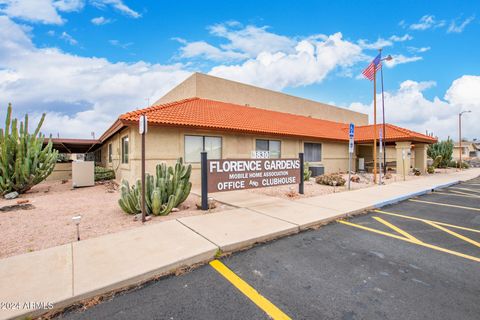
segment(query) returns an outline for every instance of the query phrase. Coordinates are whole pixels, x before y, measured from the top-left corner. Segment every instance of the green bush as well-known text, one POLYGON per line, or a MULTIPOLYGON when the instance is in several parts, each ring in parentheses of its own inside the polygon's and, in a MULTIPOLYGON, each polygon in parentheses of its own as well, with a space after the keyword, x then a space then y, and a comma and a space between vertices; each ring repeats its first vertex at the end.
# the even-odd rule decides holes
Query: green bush
POLYGON ((451 139, 446 139, 448 140, 438 142, 434 144, 428 146, 427 153, 428 157, 432 159, 436 160, 438 156, 442 156, 440 162, 437 166, 443 168, 447 167, 452 159, 453 151, 453 143, 451 139))
POLYGON ((304 171, 303 175, 304 181, 309 181, 310 177, 311 179, 312 171, 309 169, 309 165, 307 161, 304 165, 304 171))
MULTIPOLYGON (((448 167, 455 168, 459 168, 459 161, 451 160, 448 166, 448 167)), ((462 168, 467 169, 471 166, 467 163, 468 162, 463 161, 462 162, 462 168)))
POLYGON ((319 176, 315 178, 316 183, 321 184, 333 186, 336 181, 336 186, 341 186, 345 185, 346 181, 340 174, 336 173, 332 173, 330 174, 326 174, 319 176))
POLYGON ((5 128, 0 130, 0 195, 15 191, 19 193, 24 193, 47 178, 53 170, 57 161, 58 151, 53 149, 51 139, 46 146, 43 145, 45 136, 39 132, 45 118, 45 114, 43 114, 34 132, 29 134, 28 123, 28 115, 25 115, 24 121, 19 121, 11 118, 12 112, 11 104, 8 105, 6 117, 5 128))
POLYGON ((99 181, 110 180, 115 179, 115 173, 113 169, 110 169, 99 166, 95 166, 95 181, 99 181))
POLYGON ((427 171, 428 174, 433 174, 435 173, 435 169, 434 166, 428 166, 427 171))

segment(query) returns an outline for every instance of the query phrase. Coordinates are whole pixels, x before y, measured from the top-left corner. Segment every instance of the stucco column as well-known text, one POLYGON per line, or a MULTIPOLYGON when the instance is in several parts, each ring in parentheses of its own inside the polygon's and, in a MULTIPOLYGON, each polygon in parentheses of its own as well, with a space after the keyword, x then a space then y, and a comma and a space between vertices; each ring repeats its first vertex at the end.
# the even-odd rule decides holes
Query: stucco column
POLYGON ((397 174, 403 175, 403 174, 407 175, 410 170, 411 160, 411 142, 396 142, 396 158, 397 174))
POLYGON ((419 169, 422 173, 426 173, 427 171, 427 144, 415 144, 414 148, 415 156, 415 168, 419 169))

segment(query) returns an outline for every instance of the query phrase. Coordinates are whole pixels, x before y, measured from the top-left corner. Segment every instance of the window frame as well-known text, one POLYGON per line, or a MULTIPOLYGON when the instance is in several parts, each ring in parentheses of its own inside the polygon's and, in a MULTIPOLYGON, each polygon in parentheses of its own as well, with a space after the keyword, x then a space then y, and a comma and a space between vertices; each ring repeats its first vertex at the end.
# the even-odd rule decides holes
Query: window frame
POLYGON ((319 142, 314 142, 304 141, 303 143, 304 161, 307 162, 311 162, 315 163, 322 162, 323 156, 323 143, 319 142), (320 158, 319 160, 315 160, 307 159, 306 146, 307 144, 312 145, 319 145, 320 147, 320 158))
POLYGON ((113 145, 114 144, 110 143, 108 145, 107 157, 108 163, 112 163, 113 161, 113 145))
POLYGON ((129 137, 130 136, 126 135, 121 138, 121 163, 124 164, 128 164, 129 162, 129 137), (125 155, 125 141, 128 143, 127 148, 126 158, 125 155))
MULTIPOLYGON (((195 164, 201 162, 201 160, 197 161, 187 161, 186 156, 186 138, 189 137, 201 137, 202 139, 202 151, 205 151, 205 138, 216 138, 220 139, 220 155, 219 159, 223 159, 223 137, 221 136, 206 135, 192 134, 184 134, 184 138, 183 141, 184 143, 183 158, 186 164, 187 163, 195 164)), ((208 158, 208 153, 207 156, 208 158)))
POLYGON ((280 147, 278 158, 271 158, 274 159, 280 159, 282 156, 282 140, 270 139, 255 139, 255 151, 266 151, 264 150, 258 150, 257 147, 257 141, 266 141, 268 150, 265 150, 269 152, 269 159, 271 155, 270 146, 270 142, 278 142, 280 147))

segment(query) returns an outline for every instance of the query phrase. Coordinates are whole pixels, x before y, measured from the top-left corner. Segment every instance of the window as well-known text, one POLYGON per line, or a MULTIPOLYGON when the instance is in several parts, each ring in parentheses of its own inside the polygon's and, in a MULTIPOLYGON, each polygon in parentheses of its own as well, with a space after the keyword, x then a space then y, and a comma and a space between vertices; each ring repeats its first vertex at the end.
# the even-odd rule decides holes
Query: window
POLYGON ((129 140, 128 136, 126 136, 121 139, 122 144, 122 163, 126 164, 127 162, 128 164, 129 154, 129 140))
POLYGON ((317 162, 321 161, 322 149, 322 145, 319 143, 304 143, 304 160, 307 162, 317 162))
POLYGON ((281 154, 281 141, 275 140, 267 140, 257 139, 256 142, 256 151, 268 151, 269 153, 269 157, 272 158, 280 158, 281 154))
POLYGON ((205 150, 209 159, 221 159, 222 151, 222 137, 202 136, 193 136, 185 135, 185 162, 193 163, 200 162, 200 153, 205 150))
POLYGON ((108 162, 111 163, 112 161, 112 144, 111 142, 108 146, 108 162))
POLYGON ((101 149, 99 149, 94 152, 94 160, 95 164, 100 164, 102 162, 101 157, 101 149))

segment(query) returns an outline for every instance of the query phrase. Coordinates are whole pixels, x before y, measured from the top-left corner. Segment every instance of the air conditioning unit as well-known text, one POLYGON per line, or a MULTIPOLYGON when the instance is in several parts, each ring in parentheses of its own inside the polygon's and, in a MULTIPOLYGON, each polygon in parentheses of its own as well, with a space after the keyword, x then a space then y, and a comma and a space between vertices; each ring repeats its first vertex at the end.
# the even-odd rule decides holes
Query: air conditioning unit
POLYGON ((312 173, 312 177, 316 177, 324 174, 324 170, 325 171, 323 166, 314 166, 310 165, 309 168, 312 173))
POLYGON ((365 171, 365 159, 363 158, 358 158, 358 171, 365 171))
POLYGON ((73 161, 72 164, 72 184, 73 188, 91 186, 95 186, 94 175, 94 161, 73 161))

